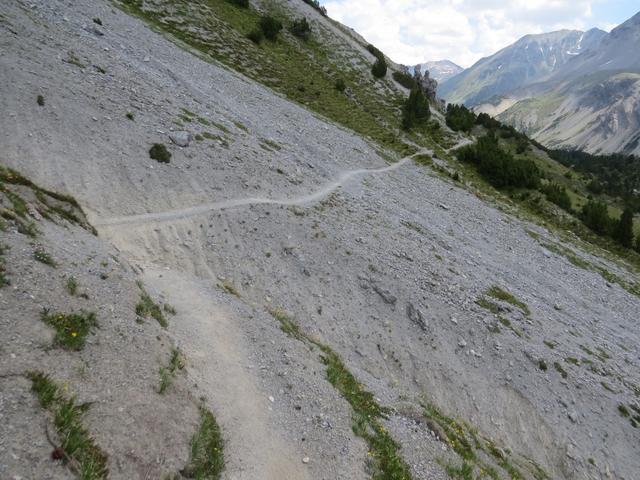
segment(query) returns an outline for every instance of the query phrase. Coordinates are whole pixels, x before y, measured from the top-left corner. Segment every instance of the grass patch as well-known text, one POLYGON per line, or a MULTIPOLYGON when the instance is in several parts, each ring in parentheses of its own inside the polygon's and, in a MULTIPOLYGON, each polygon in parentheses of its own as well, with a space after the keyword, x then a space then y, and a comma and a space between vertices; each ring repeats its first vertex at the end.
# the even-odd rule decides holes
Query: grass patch
POLYGON ((500 311, 500 307, 495 303, 491 301, 484 298, 478 298, 475 303, 486 310, 487 310, 494 314, 498 314, 500 311))
POLYGON ((79 313, 66 314, 62 313, 50 313, 46 308, 41 315, 41 320, 48 325, 52 326, 56 331, 54 343, 67 350, 82 350, 85 345, 87 336, 98 326, 95 313, 82 311, 79 313))
POLYGON ((78 283, 75 277, 71 276, 72 277, 69 277, 66 283, 66 288, 69 294, 73 296, 77 294, 78 287, 78 283))
POLYGON ((126 115, 125 115, 128 120, 133 121, 135 120, 134 114, 131 112, 127 112, 126 115))
POLYGON ((554 367, 559 374, 564 378, 566 379, 568 377, 568 373, 567 372, 562 366, 559 362, 554 362, 554 367))
POLYGON ((200 410, 201 420, 198 428, 191 441, 191 449, 189 463, 182 472, 182 475, 187 478, 194 478, 200 480, 215 480, 219 479, 225 466, 224 453, 223 454, 224 443, 220 428, 212 414, 204 405, 200 405, 200 410))
POLYGON ((42 249, 38 247, 33 253, 33 258, 34 258, 41 263, 45 263, 44 264, 54 268, 56 267, 56 263, 52 256, 50 255, 42 249))
POLYGON ((10 285, 10 281, 6 275, 6 268, 5 263, 4 256, 8 249, 7 245, 0 244, 0 288, 10 285))
POLYGON ((368 455, 371 477, 375 480, 412 480, 409 468, 399 455, 399 446, 381 424, 381 420, 385 418, 388 410, 377 403, 372 393, 365 390, 363 385, 350 373, 336 352, 329 347, 303 333, 297 324, 280 309, 274 309, 269 311, 273 317, 280 322, 281 328, 287 334, 305 343, 318 347, 322 353, 321 358, 326 367, 327 379, 342 395, 352 407, 353 415, 353 432, 367 442, 369 450, 368 455))
POLYGON ((43 95, 38 95, 37 98, 37 104, 42 107, 43 106, 45 105, 45 100, 43 95))
POLYGON ((506 291, 495 285, 486 290, 485 294, 494 298, 508 303, 522 310, 525 315, 530 315, 530 310, 528 306, 523 302, 518 299, 510 293, 506 291))
POLYGON ((240 298, 241 296, 240 294, 232 283, 226 280, 224 280, 220 285, 220 286, 225 292, 240 298))
POLYGON ((166 367, 161 367, 159 372, 160 376, 160 382, 158 390, 158 393, 164 394, 171 384, 178 370, 182 370, 184 367, 184 357, 178 348, 172 348, 169 362, 166 367))
POLYGON ((82 423, 84 416, 89 408, 89 404, 77 404, 74 398, 65 398, 60 389, 47 375, 39 372, 32 372, 27 375, 32 383, 32 390, 37 397, 41 406, 52 414, 54 419, 54 424, 60 444, 54 453, 61 450, 68 466, 83 480, 102 480, 108 478, 107 457, 97 445, 82 423))
POLYGON ((141 283, 138 283, 141 293, 140 299, 136 307, 135 311, 138 316, 142 318, 154 318, 159 323, 161 327, 166 328, 168 327, 168 322, 159 305, 154 302, 153 300, 143 287, 141 283))

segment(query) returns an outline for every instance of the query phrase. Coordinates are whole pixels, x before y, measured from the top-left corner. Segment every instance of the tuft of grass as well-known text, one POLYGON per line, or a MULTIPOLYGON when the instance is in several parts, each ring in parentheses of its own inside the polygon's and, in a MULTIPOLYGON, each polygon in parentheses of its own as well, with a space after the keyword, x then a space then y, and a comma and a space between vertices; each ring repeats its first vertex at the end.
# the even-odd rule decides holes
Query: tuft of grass
POLYGON ((280 309, 271 309, 270 314, 280 322, 282 331, 301 342, 317 346, 323 354, 321 358, 326 367, 327 379, 342 395, 352 407, 353 427, 354 433, 364 439, 368 445, 369 466, 374 480, 392 479, 397 480, 411 480, 410 470, 399 454, 400 447, 393 439, 383 426, 380 420, 386 418, 388 410, 377 403, 372 393, 365 390, 363 385, 349 372, 337 353, 328 346, 312 339, 301 330, 297 324, 280 309))
POLYGON ((211 412, 203 405, 200 406, 200 413, 201 417, 200 424, 191 441, 191 449, 189 463, 182 472, 183 476, 200 480, 215 480, 219 479, 225 466, 224 453, 224 443, 220 428, 211 412))
POLYGON ((150 317, 155 319, 163 328, 167 328, 168 322, 159 305, 155 303, 148 293, 144 289, 140 283, 139 286, 141 293, 140 299, 135 309, 136 313, 139 317, 146 318, 150 317))
POLYGON ((164 304, 163 308, 165 312, 171 315, 173 315, 175 316, 177 312, 176 311, 174 307, 169 304, 164 304))
POLYGON ((125 116, 126 116, 126 118, 132 121, 136 120, 135 119, 135 117, 133 113, 131 112, 127 112, 125 116))
POLYGON ((65 398, 56 384, 46 375, 40 372, 29 372, 28 377, 32 383, 32 390, 38 399, 41 406, 53 414, 57 435, 60 440, 60 448, 64 454, 66 462, 82 480, 104 480, 108 478, 107 457, 97 445, 83 424, 83 418, 89 408, 89 404, 77 404, 75 398, 65 398))
POLYGON ((72 277, 69 277, 66 283, 66 288, 70 295, 75 296, 77 292, 78 288, 78 283, 75 277, 71 276, 72 277))
POLYGON ((498 314, 500 311, 500 307, 495 303, 484 298, 479 298, 475 303, 481 307, 489 311, 494 314, 498 314))
POLYGON ((510 293, 506 291, 495 285, 492 286, 484 293, 489 296, 499 300, 504 301, 522 310, 525 315, 530 315, 530 310, 528 306, 523 302, 518 299, 510 293))
POLYGON ((36 260, 42 263, 50 266, 54 268, 57 266, 56 263, 52 257, 45 251, 41 248, 37 248, 34 252, 33 257, 34 255, 35 261, 36 260))
POLYGON ((220 286, 225 292, 240 298, 241 296, 240 294, 232 283, 227 280, 224 280, 220 286))
POLYGON ((538 362, 538 368, 541 370, 545 372, 548 370, 548 366, 545 360, 544 359, 540 359, 538 362))
POLYGON ((567 372, 558 361, 557 363, 557 361, 553 363, 554 367, 562 377, 566 379, 568 377, 568 373, 567 372))
POLYGON ((41 315, 41 320, 52 327, 57 331, 53 342, 65 349, 72 350, 82 350, 85 345, 87 336, 98 326, 95 313, 82 311, 79 313, 66 314, 62 313, 50 313, 46 308, 41 315))
POLYGON ((6 269, 4 259, 4 254, 7 252, 8 248, 6 245, 0 244, 0 288, 10 285, 10 282, 6 275, 6 269))
POLYGON ((37 98, 37 104, 42 107, 43 106, 45 105, 45 100, 43 96, 44 95, 38 95, 37 98))
POLYGON ((172 155, 167 149, 165 145, 157 143, 152 145, 149 151, 150 158, 155 160, 160 163, 169 163, 172 155))
POLYGON ((623 417, 628 418, 630 415, 630 413, 626 406, 622 404, 619 404, 618 407, 617 406, 619 412, 623 417))
POLYGON ((277 308, 269 310, 269 313, 280 323, 280 327, 283 332, 290 336, 299 340, 304 341, 305 337, 296 323, 290 319, 287 315, 282 309, 277 308))
POLYGON ((94 19, 93 17, 93 22, 101 26, 103 25, 102 20, 100 18, 96 17, 94 19))
POLYGON ((160 382, 158 390, 158 393, 164 394, 171 384, 178 370, 182 370, 184 367, 184 356, 178 348, 172 348, 170 359, 168 365, 160 368, 160 382))

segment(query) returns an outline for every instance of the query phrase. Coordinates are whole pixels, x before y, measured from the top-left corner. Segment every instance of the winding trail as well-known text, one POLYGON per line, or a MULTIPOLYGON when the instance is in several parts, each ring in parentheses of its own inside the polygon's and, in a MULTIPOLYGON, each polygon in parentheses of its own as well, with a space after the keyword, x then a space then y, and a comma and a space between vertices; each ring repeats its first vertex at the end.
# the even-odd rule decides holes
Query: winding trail
POLYGON ((93 220, 92 224, 98 228, 103 227, 135 224, 164 222, 192 217, 213 211, 240 207, 244 206, 265 204, 291 206, 298 205, 304 205, 316 202, 342 187, 353 178, 358 176, 385 173, 396 170, 411 160, 417 155, 424 154, 434 154, 429 150, 424 150, 404 158, 396 163, 377 169, 359 169, 347 171, 340 174, 338 178, 323 186, 318 190, 309 194, 292 198, 274 199, 259 197, 242 198, 223 200, 216 202, 202 204, 195 206, 161 212, 132 215, 93 220))

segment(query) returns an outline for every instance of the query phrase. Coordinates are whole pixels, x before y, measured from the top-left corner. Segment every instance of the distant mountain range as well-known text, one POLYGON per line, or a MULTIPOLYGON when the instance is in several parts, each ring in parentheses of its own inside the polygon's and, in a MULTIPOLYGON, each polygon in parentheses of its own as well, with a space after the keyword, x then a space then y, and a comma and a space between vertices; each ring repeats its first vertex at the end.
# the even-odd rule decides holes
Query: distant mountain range
POLYGON ((524 36, 520 40, 489 57, 481 59, 471 67, 450 80, 442 84, 438 93, 450 103, 463 103, 469 106, 477 105, 493 98, 538 81, 561 68, 572 58, 598 45, 607 33, 596 28, 586 32, 566 30, 542 34, 524 36))
POLYGON ((616 152, 640 154, 640 12, 608 33, 595 29, 586 32, 562 31, 539 35, 528 35, 492 56, 481 60, 471 67, 440 86, 438 94, 449 102, 464 103, 478 111, 484 111, 517 128, 550 147, 579 149, 592 153, 607 153, 616 152))
POLYGON ((421 70, 424 73, 427 69, 430 73, 430 77, 436 79, 440 84, 448 80, 462 72, 464 68, 448 60, 440 60, 438 61, 430 61, 420 64, 421 70))

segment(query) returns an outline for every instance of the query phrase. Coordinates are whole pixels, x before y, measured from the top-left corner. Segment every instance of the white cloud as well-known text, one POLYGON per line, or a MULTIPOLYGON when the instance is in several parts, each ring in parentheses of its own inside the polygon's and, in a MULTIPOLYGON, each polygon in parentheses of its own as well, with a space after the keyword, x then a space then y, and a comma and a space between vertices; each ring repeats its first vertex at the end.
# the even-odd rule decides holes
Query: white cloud
MULTIPOLYGON (((603 0, 512 0, 508 2, 501 0, 360 0, 356 2, 345 0, 329 0, 324 3, 331 17, 353 28, 397 62, 410 65, 428 60, 449 59, 467 68, 482 57, 490 55, 512 43, 525 34, 546 32, 565 28, 582 30, 593 27, 592 5, 603 0)), ((600 27, 611 27, 607 24, 600 27)))

